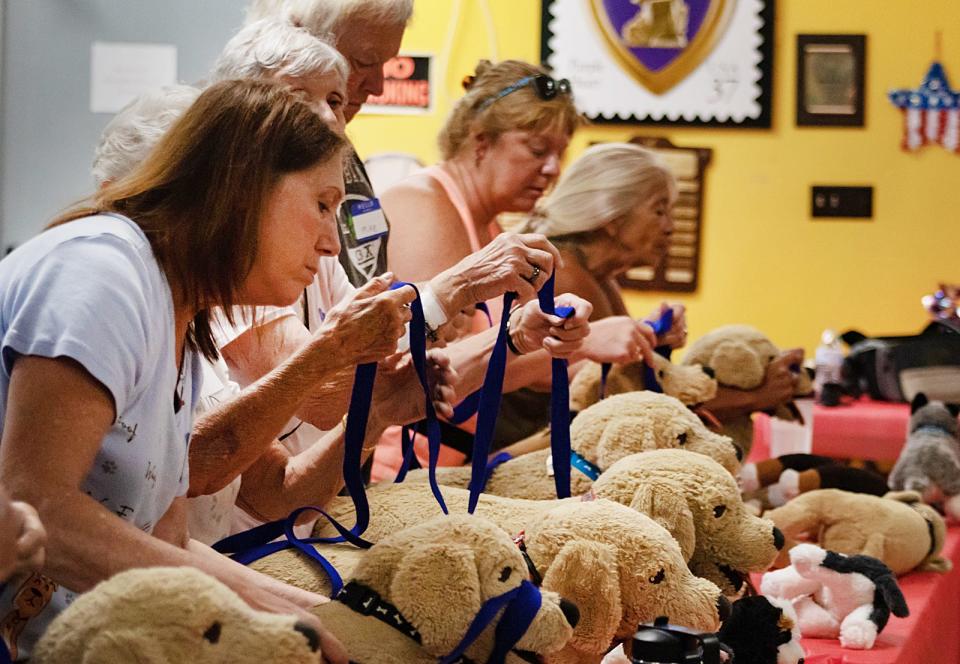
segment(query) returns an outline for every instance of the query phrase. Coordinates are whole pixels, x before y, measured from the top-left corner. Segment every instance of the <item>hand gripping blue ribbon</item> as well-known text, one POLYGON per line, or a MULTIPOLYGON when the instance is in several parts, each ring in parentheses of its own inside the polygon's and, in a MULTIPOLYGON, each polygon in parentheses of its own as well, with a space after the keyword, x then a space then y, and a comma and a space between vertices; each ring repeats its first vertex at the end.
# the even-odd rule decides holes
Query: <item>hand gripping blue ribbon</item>
MULTIPOLYGON (((645 321, 650 323, 656 336, 660 336, 671 330, 673 323, 673 310, 668 308, 657 321, 645 321)), ((644 385, 647 390, 658 393, 663 393, 662 387, 657 378, 655 370, 650 365, 644 365, 644 385)), ((599 399, 604 400, 607 378, 612 366, 612 363, 601 363, 601 378, 599 392, 599 399)), ((672 349, 667 345, 655 347, 655 352, 665 358, 670 359, 672 349)))
MULTIPOLYGON (((214 544, 213 548, 243 564, 247 564, 283 549, 296 548, 317 561, 327 572, 337 593, 342 585, 342 581, 336 571, 310 544, 348 542, 365 549, 373 545, 360 537, 369 525, 369 505, 366 496, 361 467, 363 446, 377 369, 376 362, 357 365, 344 436, 343 479, 356 511, 356 524, 349 530, 320 508, 309 506, 300 508, 284 519, 268 523, 226 538, 214 544), (339 536, 298 539, 292 531, 298 517, 307 510, 317 512, 329 521, 339 536), (284 535, 284 540, 272 541, 284 535)), ((425 321, 418 291, 417 298, 411 303, 410 348, 413 363, 425 395, 426 428, 431 455, 430 484, 442 510, 447 511, 435 477, 436 457, 439 453, 440 432, 427 381, 425 321)), ((392 285, 392 290, 409 284, 399 282, 392 285)))

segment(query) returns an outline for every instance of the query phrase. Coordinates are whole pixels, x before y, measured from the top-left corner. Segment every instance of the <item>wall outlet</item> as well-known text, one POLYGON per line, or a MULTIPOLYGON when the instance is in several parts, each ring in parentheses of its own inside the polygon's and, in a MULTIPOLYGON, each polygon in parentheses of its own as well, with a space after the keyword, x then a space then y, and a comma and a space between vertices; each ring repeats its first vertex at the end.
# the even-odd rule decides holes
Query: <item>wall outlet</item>
POLYGON ((811 187, 811 217, 847 218, 873 218, 873 186, 818 186, 811 187))

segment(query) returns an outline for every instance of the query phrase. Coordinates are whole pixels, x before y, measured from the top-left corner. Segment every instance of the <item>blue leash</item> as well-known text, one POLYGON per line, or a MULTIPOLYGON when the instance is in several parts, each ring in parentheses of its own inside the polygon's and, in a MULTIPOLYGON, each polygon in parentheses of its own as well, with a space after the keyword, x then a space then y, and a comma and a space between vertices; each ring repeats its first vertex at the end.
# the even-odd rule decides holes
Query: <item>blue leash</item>
MULTIPOLYGON (((296 548, 318 562, 329 575, 336 594, 342 587, 342 578, 331 565, 310 544, 348 542, 362 548, 369 548, 373 544, 360 537, 369 525, 369 508, 362 476, 361 457, 377 368, 376 362, 357 366, 345 431, 343 472, 344 484, 353 502, 356 513, 356 524, 349 530, 320 508, 309 506, 297 509, 286 518, 265 524, 226 538, 214 544, 214 549, 245 565, 278 551, 290 548, 296 548), (316 512, 329 521, 339 536, 299 539, 293 531, 297 518, 306 511, 316 512), (273 541, 284 535, 284 540, 273 541)), ((440 432, 426 377, 426 354, 425 321, 418 291, 417 297, 411 304, 410 347, 413 363, 425 395, 427 433, 431 451, 431 486, 443 512, 447 512, 435 478, 436 456, 439 452, 440 432)), ((403 287, 408 284, 397 282, 390 289, 403 287)))
MULTIPOLYGON (((12 664, 12 658, 2 635, 0 635, 0 664, 12 664)), ((0 583, 0 596, 6 590, 6 583, 0 583)))

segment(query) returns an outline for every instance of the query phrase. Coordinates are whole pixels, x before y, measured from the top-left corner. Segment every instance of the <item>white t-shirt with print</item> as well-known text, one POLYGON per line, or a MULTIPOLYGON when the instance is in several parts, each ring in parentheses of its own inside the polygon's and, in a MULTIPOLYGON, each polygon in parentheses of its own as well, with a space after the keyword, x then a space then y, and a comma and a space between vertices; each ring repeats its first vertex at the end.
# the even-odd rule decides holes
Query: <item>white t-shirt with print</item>
MULTIPOLYGON (((137 225, 120 215, 99 215, 63 224, 34 237, 0 262, 0 428, 5 417, 11 373, 19 356, 71 357, 110 392, 116 409, 116 420, 105 435, 81 490, 120 518, 149 534, 176 498, 186 494, 189 484, 188 451, 193 409, 202 387, 201 366, 197 354, 185 349, 181 374, 175 361, 174 314, 170 289, 146 238, 137 225), (175 393, 182 399, 177 408, 175 393)), ((0 631, 19 658, 25 658, 43 629, 72 600, 73 592, 42 577, 32 577, 22 584, 9 584, 0 596, 0 631)))

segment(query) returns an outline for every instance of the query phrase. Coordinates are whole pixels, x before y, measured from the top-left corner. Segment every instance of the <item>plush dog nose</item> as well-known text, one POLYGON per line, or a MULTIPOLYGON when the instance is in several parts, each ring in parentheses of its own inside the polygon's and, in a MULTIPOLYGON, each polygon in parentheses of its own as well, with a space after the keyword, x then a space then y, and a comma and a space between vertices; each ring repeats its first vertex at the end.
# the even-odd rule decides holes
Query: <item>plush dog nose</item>
POLYGON ((718 598, 717 603, 718 613, 720 621, 723 622, 727 620, 731 613, 731 603, 722 593, 718 598))
POLYGON ((317 652, 319 648, 319 636, 315 630, 315 629, 301 622, 297 622, 294 626, 294 630, 304 635, 312 652, 317 652))
POLYGON ((580 612, 575 604, 565 599, 561 598, 560 603, 560 607, 563 614, 571 628, 575 628, 579 622, 580 616, 580 612))
POLYGON ((739 461, 740 463, 743 459, 743 451, 739 445, 733 444, 738 463, 739 461))
POLYGON ((705 366, 703 367, 702 368, 703 372, 711 378, 715 378, 715 372, 711 367, 705 366))
POLYGON ((782 532, 774 525, 773 532, 774 544, 777 551, 782 550, 785 544, 785 538, 782 532))

